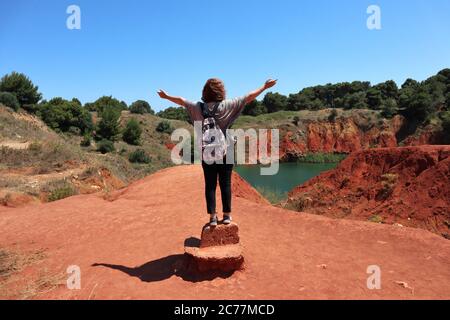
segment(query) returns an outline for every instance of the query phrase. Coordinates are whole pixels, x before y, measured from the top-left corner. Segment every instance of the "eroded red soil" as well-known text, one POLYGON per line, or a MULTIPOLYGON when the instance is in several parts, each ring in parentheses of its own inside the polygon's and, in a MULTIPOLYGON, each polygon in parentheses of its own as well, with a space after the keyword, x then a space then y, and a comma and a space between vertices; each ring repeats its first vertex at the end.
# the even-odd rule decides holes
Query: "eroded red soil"
POLYGON ((21 251, 45 249, 45 258, 40 262, 32 265, 10 279, 9 292, 13 292, 34 279, 44 270, 50 274, 65 274, 68 265, 78 265, 81 269, 81 290, 69 290, 63 285, 33 298, 40 299, 139 299, 304 299, 309 298, 336 299, 357 298, 376 299, 394 298, 405 299, 450 298, 450 242, 428 231, 347 220, 338 220, 276 208, 264 203, 251 188, 242 181, 235 184, 235 194, 255 197, 250 200, 234 197, 234 217, 240 228, 241 243, 244 247, 245 269, 225 278, 213 278, 194 276, 178 271, 177 267, 183 258, 184 242, 189 237, 200 237, 201 229, 208 217, 205 213, 202 170, 200 166, 184 166, 164 170, 137 182, 106 199, 99 194, 77 196, 57 202, 16 209, 0 208, 0 243, 5 249, 21 251), (371 264, 380 266, 382 273, 382 290, 367 289, 367 269, 371 264), (407 288, 400 283, 408 283, 407 288))

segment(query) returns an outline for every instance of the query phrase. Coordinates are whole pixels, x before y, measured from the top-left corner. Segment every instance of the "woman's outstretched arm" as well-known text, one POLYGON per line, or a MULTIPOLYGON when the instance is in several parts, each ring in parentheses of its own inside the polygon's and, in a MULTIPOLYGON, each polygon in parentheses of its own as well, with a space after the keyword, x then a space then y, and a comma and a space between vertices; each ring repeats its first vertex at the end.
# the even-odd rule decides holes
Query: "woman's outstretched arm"
POLYGON ((251 92, 247 95, 245 103, 248 104, 257 98, 261 93, 277 84, 277 80, 268 79, 263 86, 251 92))
POLYGON ((184 98, 180 97, 171 96, 167 94, 164 90, 160 90, 156 93, 163 99, 169 100, 170 101, 178 105, 186 107, 186 101, 184 98))

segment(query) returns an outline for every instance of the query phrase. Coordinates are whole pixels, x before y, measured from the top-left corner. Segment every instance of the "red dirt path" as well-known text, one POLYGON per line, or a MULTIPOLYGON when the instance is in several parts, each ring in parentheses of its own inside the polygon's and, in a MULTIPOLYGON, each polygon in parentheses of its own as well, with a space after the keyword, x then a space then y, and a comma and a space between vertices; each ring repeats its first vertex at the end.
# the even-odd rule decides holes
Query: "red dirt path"
MULTIPOLYGON (((239 197, 234 198, 235 220, 239 225, 247 268, 225 279, 219 278, 194 282, 192 278, 184 274, 175 275, 174 269, 182 258, 184 240, 192 236, 198 237, 207 218, 204 213, 202 169, 197 166, 183 166, 164 170, 135 183, 123 190, 105 200, 99 195, 82 195, 53 203, 17 209, 0 208, 0 247, 15 250, 36 250, 44 248, 47 257, 42 262, 29 267, 16 277, 31 278, 44 269, 51 274, 64 273, 69 264, 81 266, 82 290, 72 292, 62 285, 47 293, 36 296, 37 299, 138 299, 317 299, 378 299, 392 298, 405 299, 450 298, 450 242, 427 231, 357 221, 337 220, 275 208, 261 201, 257 203, 239 197), (370 291, 366 286, 368 265, 379 265, 382 271, 382 289, 370 291), (397 282, 406 282, 413 290, 406 288, 397 282)), ((257 194, 241 180, 235 194, 253 195, 253 200, 257 200, 257 194)))

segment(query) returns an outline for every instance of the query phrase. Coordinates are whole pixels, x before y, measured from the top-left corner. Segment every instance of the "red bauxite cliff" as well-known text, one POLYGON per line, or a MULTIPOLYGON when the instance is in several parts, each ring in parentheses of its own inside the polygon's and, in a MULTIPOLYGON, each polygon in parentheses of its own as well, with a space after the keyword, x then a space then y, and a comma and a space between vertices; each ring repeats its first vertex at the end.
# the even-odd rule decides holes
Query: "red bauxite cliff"
POLYGON ((450 146, 421 146, 419 147, 389 148, 373 149, 353 153, 334 170, 327 172, 296 188, 291 192, 286 205, 297 210, 338 218, 346 218, 386 223, 398 223, 405 226, 418 227, 449 237, 450 219, 450 146))
POLYGON ((306 153, 349 153, 373 147, 397 147, 397 140, 396 136, 401 128, 404 120, 401 116, 397 116, 390 120, 381 121, 378 125, 367 128, 361 127, 353 118, 339 118, 333 121, 326 120, 318 121, 305 121, 298 130, 282 130, 280 152, 281 158, 285 160, 294 159, 306 153))

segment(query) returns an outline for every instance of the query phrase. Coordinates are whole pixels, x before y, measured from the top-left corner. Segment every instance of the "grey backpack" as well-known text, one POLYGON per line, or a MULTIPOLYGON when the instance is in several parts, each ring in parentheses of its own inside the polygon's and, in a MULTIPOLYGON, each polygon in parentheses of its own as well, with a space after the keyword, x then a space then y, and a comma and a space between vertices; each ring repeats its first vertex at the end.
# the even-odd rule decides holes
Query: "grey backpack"
POLYGON ((200 103, 201 108, 204 119, 202 125, 202 146, 203 160, 208 163, 212 163, 214 162, 223 160, 226 155, 228 144, 225 135, 217 123, 216 124, 215 116, 220 105, 218 102, 214 107, 212 111, 210 111, 205 103, 200 103))

